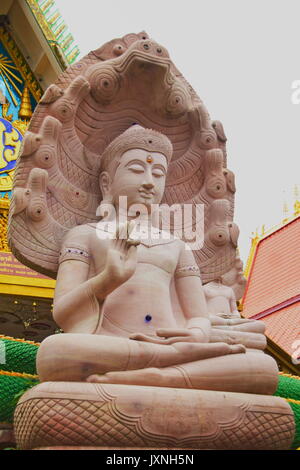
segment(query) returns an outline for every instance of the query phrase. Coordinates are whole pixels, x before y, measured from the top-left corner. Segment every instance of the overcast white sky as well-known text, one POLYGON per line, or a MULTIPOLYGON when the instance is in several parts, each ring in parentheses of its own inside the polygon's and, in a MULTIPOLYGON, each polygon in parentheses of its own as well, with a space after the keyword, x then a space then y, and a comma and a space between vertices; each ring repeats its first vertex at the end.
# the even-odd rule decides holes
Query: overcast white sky
POLYGON ((267 228, 280 222, 283 217, 283 201, 287 200, 292 214, 293 192, 294 185, 300 183, 300 105, 291 104, 292 83, 300 78, 300 0, 209 0, 152 0, 148 1, 124 0, 101 1, 97 0, 56 0, 57 5, 83 55, 112 39, 128 33, 145 30, 149 35, 168 49, 172 59, 206 104, 211 117, 222 121, 228 140, 228 167, 235 173, 237 185, 235 219, 241 230, 239 245, 242 259, 246 261, 249 252, 251 232, 265 224, 267 228))

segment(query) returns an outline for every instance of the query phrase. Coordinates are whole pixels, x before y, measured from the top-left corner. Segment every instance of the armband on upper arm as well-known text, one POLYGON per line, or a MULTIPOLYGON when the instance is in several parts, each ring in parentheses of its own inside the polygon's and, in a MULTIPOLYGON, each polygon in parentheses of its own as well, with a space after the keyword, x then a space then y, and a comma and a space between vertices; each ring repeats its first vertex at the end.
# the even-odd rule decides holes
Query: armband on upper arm
POLYGON ((87 250, 77 246, 69 246, 63 247, 61 251, 60 252, 59 260, 59 264, 67 260, 76 260, 84 262, 88 264, 90 263, 90 254, 86 251, 87 250))
POLYGON ((191 276, 195 276, 200 277, 200 271, 198 266, 194 264, 193 265, 189 265, 183 266, 178 265, 174 275, 175 277, 175 279, 182 277, 191 276))
POLYGON ((191 250, 183 248, 174 274, 175 279, 182 278, 180 277, 194 276, 201 277, 200 274, 200 270, 197 264, 196 263, 194 256, 191 250))

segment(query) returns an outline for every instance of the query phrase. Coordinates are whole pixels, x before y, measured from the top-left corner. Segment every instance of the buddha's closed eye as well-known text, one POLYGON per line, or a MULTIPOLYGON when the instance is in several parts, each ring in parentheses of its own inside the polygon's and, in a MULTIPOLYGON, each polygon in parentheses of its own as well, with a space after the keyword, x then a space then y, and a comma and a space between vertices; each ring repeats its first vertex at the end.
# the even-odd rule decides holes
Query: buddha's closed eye
POLYGON ((143 173, 145 170, 143 166, 138 164, 133 164, 128 167, 129 170, 135 173, 143 173))
MULTIPOLYGON (((138 164, 132 164, 127 168, 131 171, 135 173, 143 173, 145 172, 145 168, 142 165, 138 164)), ((154 168, 152 171, 152 175, 159 178, 165 176, 165 172, 162 169, 158 168, 154 168)))
POLYGON ((161 177, 165 176, 165 174, 163 170, 156 168, 157 169, 153 169, 152 174, 156 177, 161 177))

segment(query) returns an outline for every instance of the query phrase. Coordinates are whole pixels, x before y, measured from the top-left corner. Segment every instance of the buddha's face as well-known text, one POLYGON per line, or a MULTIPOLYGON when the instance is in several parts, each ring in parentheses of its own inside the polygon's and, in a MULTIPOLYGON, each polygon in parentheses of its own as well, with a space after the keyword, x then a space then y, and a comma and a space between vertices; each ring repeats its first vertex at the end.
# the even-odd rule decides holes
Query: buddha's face
POLYGON ((149 208, 152 204, 159 204, 163 196, 167 172, 167 159, 162 153, 152 152, 140 149, 132 149, 125 152, 122 156, 119 164, 111 182, 109 192, 113 199, 114 206, 118 206, 118 201, 120 196, 127 196, 127 206, 129 207, 134 204, 143 204, 149 208))

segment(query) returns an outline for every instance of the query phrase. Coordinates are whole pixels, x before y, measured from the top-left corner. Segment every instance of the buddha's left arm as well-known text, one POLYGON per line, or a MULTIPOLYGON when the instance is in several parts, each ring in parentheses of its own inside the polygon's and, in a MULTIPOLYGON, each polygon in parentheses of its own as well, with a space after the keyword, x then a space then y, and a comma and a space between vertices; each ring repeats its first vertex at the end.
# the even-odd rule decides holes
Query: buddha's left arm
POLYGON ((204 343, 209 341, 211 325, 209 318, 206 300, 200 276, 200 271, 194 258, 192 251, 187 249, 183 246, 178 264, 175 273, 175 285, 177 294, 186 322, 185 328, 189 329, 194 334, 198 336, 204 343))

